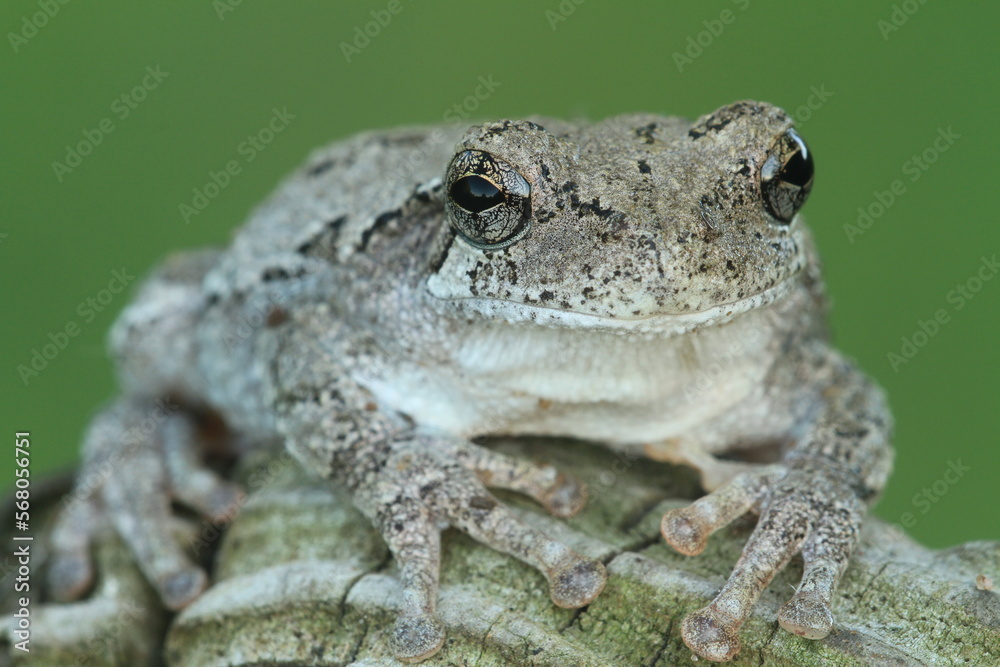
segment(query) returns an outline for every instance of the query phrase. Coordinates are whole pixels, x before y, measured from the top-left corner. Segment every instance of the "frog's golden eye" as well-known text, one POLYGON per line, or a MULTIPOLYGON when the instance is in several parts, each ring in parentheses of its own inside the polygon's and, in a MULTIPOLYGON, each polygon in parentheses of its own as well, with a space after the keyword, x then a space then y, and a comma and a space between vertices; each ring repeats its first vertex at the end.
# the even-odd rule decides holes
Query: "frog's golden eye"
POLYGON ((812 155, 802 138, 791 128, 772 147, 760 171, 761 190, 765 206, 770 214, 780 222, 789 223, 805 202, 813 184, 814 168, 812 155))
POLYGON ((457 154, 450 165, 445 185, 447 193, 446 209, 449 221, 455 231, 472 246, 484 250, 500 249, 514 243, 526 234, 530 226, 530 187, 527 181, 508 163, 484 151, 466 150, 457 154))

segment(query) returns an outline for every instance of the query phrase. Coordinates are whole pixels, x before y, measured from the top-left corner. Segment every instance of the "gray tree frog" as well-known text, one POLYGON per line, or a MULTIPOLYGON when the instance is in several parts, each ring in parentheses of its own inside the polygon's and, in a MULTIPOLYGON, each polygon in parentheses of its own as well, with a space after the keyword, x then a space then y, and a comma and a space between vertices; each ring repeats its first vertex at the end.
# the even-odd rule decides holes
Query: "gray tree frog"
POLYGON ((488 492, 488 486, 526 493, 558 517, 572 516, 586 504, 585 486, 550 466, 507 457, 472 441, 497 433, 567 436, 697 468, 708 495, 662 518, 662 536, 680 553, 697 555, 712 532, 751 510, 761 517, 728 581, 710 604, 684 618, 682 638, 699 657, 722 662, 740 652, 738 630, 771 578, 799 552, 805 563, 802 583, 778 614, 782 628, 807 638, 823 638, 832 628, 831 602, 867 508, 885 484, 891 466, 890 417, 882 392, 827 342, 823 285, 811 237, 798 213, 813 184, 813 156, 782 109, 742 100, 695 120, 635 113, 588 124, 546 119, 490 122, 465 129, 426 127, 362 134, 318 151, 255 212, 226 249, 174 255, 147 281, 111 329, 110 343, 123 394, 95 418, 85 438, 85 469, 110 471, 98 490, 67 506, 55 530, 51 585, 62 600, 82 595, 94 574, 87 545, 102 516, 117 528, 168 608, 181 609, 202 593, 208 579, 169 535, 171 500, 185 504, 211 519, 226 516, 242 492, 204 466, 200 425, 209 414, 241 443, 281 441, 304 467, 346 488, 386 541, 399 569, 402 602, 391 640, 400 660, 421 661, 440 649, 445 635, 436 615, 441 529, 450 526, 536 567, 549 582, 552 602, 571 609, 589 604, 606 584, 604 566, 527 525, 488 492), (176 405, 156 430, 140 428, 164 398, 176 405), (125 445, 121 433, 145 434, 125 445))

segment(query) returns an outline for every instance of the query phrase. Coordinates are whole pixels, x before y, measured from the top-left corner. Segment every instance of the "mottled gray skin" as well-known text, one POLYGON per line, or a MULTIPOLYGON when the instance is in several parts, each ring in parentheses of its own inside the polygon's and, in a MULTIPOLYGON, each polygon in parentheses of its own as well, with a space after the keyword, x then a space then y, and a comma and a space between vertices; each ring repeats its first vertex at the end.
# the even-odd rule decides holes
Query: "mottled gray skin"
POLYGON ((749 510, 762 517, 729 581, 710 606, 688 616, 681 632, 690 649, 708 660, 728 660, 739 652, 738 630, 763 588, 796 552, 806 560, 802 585, 778 615, 783 628, 806 637, 821 638, 831 630, 830 600, 854 544, 865 509, 883 487, 891 465, 890 418, 881 392, 826 342, 820 269, 807 231, 794 209, 804 200, 768 198, 764 183, 788 156, 790 120, 780 108, 741 101, 695 121, 649 115, 624 115, 593 124, 542 119, 495 122, 469 128, 429 127, 359 135, 319 151, 254 213, 227 250, 175 256, 147 282, 114 327, 110 339, 121 377, 123 397, 97 417, 86 441, 87 466, 114 463, 99 492, 68 505, 56 535, 55 592, 68 599, 84 592, 92 574, 86 543, 101 511, 116 525, 168 606, 181 609, 205 589, 206 577, 168 537, 169 498, 182 501, 210 518, 221 518, 241 500, 240 491, 202 468, 197 449, 220 439, 196 428, 198 414, 216 414, 241 446, 280 440, 308 470, 346 486, 386 540, 398 564, 404 594, 393 642, 399 658, 416 662, 439 650, 445 635, 435 615, 440 529, 449 525, 537 567, 549 580, 554 604, 579 608, 597 597, 605 584, 604 564, 581 555, 521 522, 486 490, 487 485, 528 493, 559 517, 572 515, 586 503, 583 485, 545 465, 515 460, 469 442, 476 435, 532 433, 578 437, 696 467, 710 495, 662 519, 665 540, 684 554, 698 554, 711 533, 749 510), (503 191, 504 204, 484 214, 490 243, 508 227, 521 229, 504 247, 482 250, 452 187, 467 174, 448 172, 454 154, 484 151, 514 183, 528 183, 528 199, 503 191), (125 442, 164 396, 178 403, 151 434, 125 442))

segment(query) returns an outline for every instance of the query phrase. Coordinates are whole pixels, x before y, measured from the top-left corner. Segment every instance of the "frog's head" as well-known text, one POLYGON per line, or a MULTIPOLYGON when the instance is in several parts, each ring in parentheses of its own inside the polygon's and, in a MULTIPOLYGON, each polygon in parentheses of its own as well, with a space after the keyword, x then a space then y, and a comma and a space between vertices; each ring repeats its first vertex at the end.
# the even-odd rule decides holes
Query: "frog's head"
POLYGON ((797 212, 805 201, 813 181, 813 158, 784 111, 764 103, 746 101, 728 105, 692 123, 681 119, 647 115, 623 115, 590 126, 550 120, 493 122, 471 128, 460 143, 443 179, 447 228, 442 230, 427 284, 430 294, 462 315, 605 329, 686 329, 727 318, 771 302, 787 292, 806 263, 806 234, 797 212))

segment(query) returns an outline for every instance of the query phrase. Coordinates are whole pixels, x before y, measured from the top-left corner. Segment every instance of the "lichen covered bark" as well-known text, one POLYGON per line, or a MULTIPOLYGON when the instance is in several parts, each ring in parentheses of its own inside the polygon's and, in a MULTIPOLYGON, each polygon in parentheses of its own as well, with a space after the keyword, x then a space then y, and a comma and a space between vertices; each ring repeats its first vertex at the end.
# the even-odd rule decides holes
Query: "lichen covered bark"
MULTIPOLYGON (((288 456, 262 457, 245 463, 240 476, 250 495, 235 522, 222 533, 205 524, 193 525, 193 552, 214 559, 214 586, 167 625, 117 540, 109 536, 99 549, 104 572, 94 599, 94 624, 64 637, 38 636, 30 659, 12 652, 15 665, 144 664, 159 651, 170 666, 297 665, 376 667, 395 665, 388 643, 399 595, 393 563, 380 539, 341 493, 305 476, 288 456), (127 632, 112 633, 108 628, 123 621, 114 610, 129 600, 142 600, 144 612, 128 620, 127 632), (93 637, 103 636, 98 653, 93 637)), ((450 530, 445 533, 440 615, 449 632, 444 648, 424 666, 644 666, 690 664, 692 655, 680 639, 679 624, 685 614, 704 605, 725 581, 755 523, 750 516, 712 537, 705 553, 691 558, 673 552, 659 537, 660 516, 699 494, 694 477, 685 469, 624 457, 581 443, 519 440, 494 443, 503 451, 557 464, 589 482, 593 498, 582 515, 569 521, 554 520, 529 502, 512 495, 503 495, 523 516, 577 550, 606 562, 611 578, 599 599, 580 611, 553 607, 545 580, 536 571, 450 530)), ((795 561, 773 582, 742 631, 744 647, 733 665, 936 665, 1000 663, 1000 594, 976 588, 977 575, 999 578, 1000 542, 977 542, 935 552, 922 547, 878 520, 868 519, 860 549, 844 577, 834 608, 837 626, 828 638, 812 642, 779 629, 775 613, 795 587, 802 568, 795 561)), ((53 608, 40 611, 40 615, 62 613, 53 608)))

